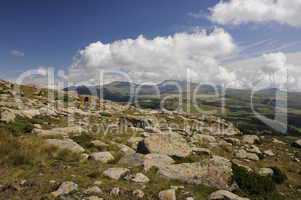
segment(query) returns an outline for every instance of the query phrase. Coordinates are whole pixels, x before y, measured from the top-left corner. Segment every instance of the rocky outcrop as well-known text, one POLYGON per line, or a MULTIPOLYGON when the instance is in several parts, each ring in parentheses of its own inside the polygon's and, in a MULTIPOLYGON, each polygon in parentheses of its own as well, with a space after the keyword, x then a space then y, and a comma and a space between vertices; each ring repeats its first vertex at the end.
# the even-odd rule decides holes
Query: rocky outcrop
POLYGON ((180 135, 176 133, 165 133, 163 134, 153 134, 145 139, 144 141, 144 145, 147 151, 151 153, 163 154, 165 155, 181 157, 186 157, 190 155, 192 151, 192 150, 184 138, 180 135))
POLYGON ((211 187, 217 187, 215 188, 225 189, 229 188, 232 180, 232 165, 230 161, 222 157, 215 156, 211 159, 207 160, 200 161, 202 162, 191 163, 175 164, 160 168, 159 170, 159 174, 170 179, 178 180, 183 181, 188 183, 199 184, 204 184, 211 187))
POLYGON ((168 156, 167 155, 155 154, 149 154, 144 157, 144 163, 143 161, 144 169, 145 171, 149 171, 152 167, 161 168, 170 165, 174 163, 174 160, 168 156))

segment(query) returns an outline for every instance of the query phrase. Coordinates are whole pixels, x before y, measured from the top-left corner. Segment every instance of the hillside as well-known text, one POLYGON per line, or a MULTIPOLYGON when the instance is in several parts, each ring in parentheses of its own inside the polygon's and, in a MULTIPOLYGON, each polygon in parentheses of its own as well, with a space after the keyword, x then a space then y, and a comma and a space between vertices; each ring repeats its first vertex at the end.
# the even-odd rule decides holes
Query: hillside
POLYGON ((236 128, 234 124, 216 116, 204 113, 192 113, 146 109, 142 109, 88 96, 89 102, 85 96, 78 96, 73 93, 40 89, 21 85, 19 91, 14 91, 15 85, 1 80, 0 85, 0 199, 20 199, 24 200, 41 199, 70 199, 107 200, 114 199, 127 200, 131 199, 162 200, 220 199, 243 200, 251 199, 260 200, 290 199, 299 200, 301 193, 301 144, 300 137, 263 135, 248 135, 236 128), (54 99, 47 99, 52 95, 54 99))

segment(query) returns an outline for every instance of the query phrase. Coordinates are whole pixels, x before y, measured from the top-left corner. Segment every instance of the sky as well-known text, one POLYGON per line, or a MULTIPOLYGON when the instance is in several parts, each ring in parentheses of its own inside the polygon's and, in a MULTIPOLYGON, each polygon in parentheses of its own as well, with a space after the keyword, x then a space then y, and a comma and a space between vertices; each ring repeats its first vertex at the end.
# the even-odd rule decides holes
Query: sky
POLYGON ((75 84, 93 84, 97 82, 95 75, 98 70, 118 70, 128 73, 136 82, 147 81, 159 82, 165 79, 185 79, 187 68, 194 72, 193 80, 230 84, 234 87, 249 87, 260 70, 262 79, 269 81, 281 80, 279 84, 284 82, 277 76, 285 74, 280 71, 285 70, 292 74, 288 82, 296 89, 301 88, 298 77, 301 73, 301 12, 301 0, 232 0, 228 1, 212 0, 133 0, 129 1, 119 0, 98 0, 80 1, 62 0, 58 1, 50 0, 37 0, 23 1, 12 0, 1 2, 0 11, 0 79, 16 79, 19 74, 30 69, 38 69, 42 71, 48 67, 52 67, 56 70, 64 70, 71 82, 75 84))

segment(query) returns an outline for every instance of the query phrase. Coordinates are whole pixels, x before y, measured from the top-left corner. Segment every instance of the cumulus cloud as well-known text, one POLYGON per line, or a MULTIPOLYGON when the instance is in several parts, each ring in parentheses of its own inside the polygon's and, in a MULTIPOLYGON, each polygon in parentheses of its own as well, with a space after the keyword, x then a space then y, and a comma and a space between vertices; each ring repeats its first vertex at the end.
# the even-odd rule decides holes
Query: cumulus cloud
POLYGON ((236 46, 231 36, 222 29, 217 28, 212 31, 201 30, 191 33, 177 33, 173 35, 165 37, 157 37, 152 39, 148 39, 141 35, 135 39, 125 39, 106 44, 99 41, 91 44, 78 52, 74 59, 73 63, 70 68, 69 75, 69 79, 73 82, 97 82, 99 78, 99 70, 112 71, 112 70, 124 72, 130 76, 136 82, 143 82, 147 81, 156 82, 169 79, 185 80, 187 75, 186 70, 189 69, 193 74, 194 81, 210 82, 214 81, 216 74, 225 72, 220 70, 221 66, 218 60, 230 55, 235 52, 236 46))
POLYGON ((20 57, 24 57, 25 55, 25 53, 18 50, 11 50, 10 53, 12 56, 20 57))
POLYGON ((274 52, 276 53, 264 54, 261 56, 249 59, 242 60, 227 64, 226 68, 227 66, 238 78, 239 86, 245 88, 254 88, 259 86, 265 88, 271 87, 280 88, 286 88, 293 91, 301 91, 301 82, 298 80, 301 75, 301 63, 300 59, 301 53, 292 53, 286 54, 282 52, 274 52))
POLYGON ((256 23, 276 22, 281 24, 285 24, 296 27, 301 27, 301 21, 300 19, 301 15, 301 0, 232 0, 228 1, 221 1, 212 8, 209 9, 211 13, 210 18, 212 21, 223 25, 231 24, 232 25, 237 25, 251 22, 256 23))

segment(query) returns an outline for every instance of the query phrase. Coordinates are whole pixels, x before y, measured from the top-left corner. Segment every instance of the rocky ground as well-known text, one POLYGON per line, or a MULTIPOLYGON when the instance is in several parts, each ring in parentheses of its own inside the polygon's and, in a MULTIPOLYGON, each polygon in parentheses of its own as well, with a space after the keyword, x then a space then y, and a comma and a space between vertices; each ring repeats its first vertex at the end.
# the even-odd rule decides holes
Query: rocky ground
POLYGON ((1 80, 0 88, 0 199, 69 199, 106 200, 115 199, 126 200, 130 199, 191 200, 232 200, 265 199, 269 200, 288 199, 297 200, 301 198, 301 138, 285 136, 257 135, 244 135, 230 123, 213 116, 139 109, 89 97, 89 105, 82 105, 83 98, 70 93, 45 90, 22 85, 18 91, 13 84, 1 80))

